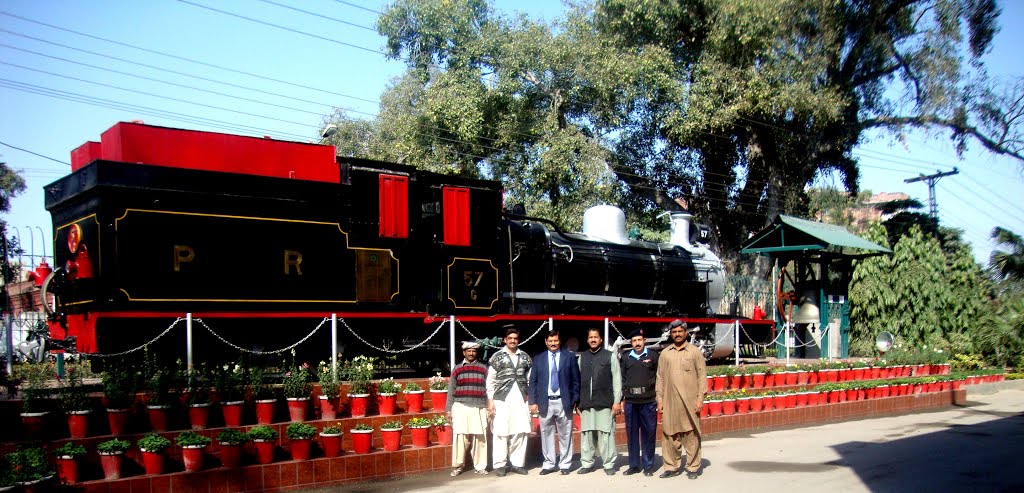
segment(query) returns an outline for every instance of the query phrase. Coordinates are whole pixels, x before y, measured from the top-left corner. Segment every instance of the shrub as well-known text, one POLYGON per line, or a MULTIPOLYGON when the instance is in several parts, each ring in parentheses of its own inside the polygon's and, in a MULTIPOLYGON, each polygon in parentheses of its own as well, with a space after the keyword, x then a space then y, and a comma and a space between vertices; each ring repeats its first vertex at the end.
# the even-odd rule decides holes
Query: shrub
POLYGON ((331 399, 337 398, 340 394, 340 384, 334 375, 331 365, 325 361, 320 361, 318 368, 318 378, 321 389, 321 395, 331 399))
POLYGON ((136 382, 135 373, 123 363, 119 364, 111 364, 106 371, 101 374, 103 394, 107 401, 107 407, 113 409, 122 409, 131 407, 134 403, 136 388, 136 382))
POLYGON ((65 412, 90 410, 91 406, 83 381, 83 374, 86 370, 84 366, 79 364, 68 364, 65 369, 65 376, 61 383, 61 405, 65 412))
POLYGON ((227 429, 218 433, 217 438, 218 443, 230 445, 241 445, 250 440, 250 436, 242 431, 235 429, 227 429))
POLYGON ((345 362, 344 371, 345 377, 349 382, 349 394, 365 394, 369 392, 370 388, 370 382, 373 377, 375 358, 364 356, 357 356, 353 360, 345 362))
POLYGON ((12 469, 14 476, 15 482, 27 482, 36 481, 45 478, 54 474, 46 457, 45 451, 40 447, 32 447, 30 448, 20 449, 14 452, 7 454, 7 459, 12 469))
POLYGON ((180 377, 183 382, 187 382, 188 405, 206 404, 210 402, 210 381, 211 375, 204 365, 199 365, 183 370, 180 377))
POLYGON ((58 457, 70 457, 75 458, 83 456, 87 453, 86 448, 82 445, 71 442, 68 442, 53 451, 54 455, 58 457))
POLYGON ((380 427, 381 430, 390 430, 401 429, 403 426, 400 421, 390 421, 382 424, 380 427))
POLYGON ((241 365, 236 363, 235 365, 226 364, 219 368, 217 372, 215 386, 221 402, 234 402, 244 400, 245 396, 245 378, 244 371, 241 365))
POLYGON ((971 354, 956 354, 950 359, 951 371, 966 371, 979 369, 984 366, 984 362, 980 356, 971 354))
POLYGON ((262 367, 249 367, 249 378, 247 383, 247 387, 254 400, 265 400, 274 398, 273 391, 267 381, 266 373, 266 369, 262 367))
POLYGON ((383 394, 395 394, 401 390, 401 386, 395 382, 393 378, 387 378, 379 381, 377 388, 378 393, 383 394))
POLYGON ((288 438, 292 440, 305 439, 309 439, 316 435, 317 429, 312 425, 300 422, 290 423, 286 429, 286 434, 288 438))
POLYGON ((98 444, 96 448, 98 453, 105 454, 117 454, 125 452, 131 445, 127 440, 119 439, 115 438, 98 444))
POLYGON ((309 376, 308 365, 304 364, 286 373, 283 380, 283 389, 286 398, 309 398, 312 392, 312 387, 309 381, 309 376))
POLYGON ((248 433, 249 438, 253 440, 262 440, 267 441, 276 440, 278 437, 278 432, 272 427, 262 425, 260 426, 256 426, 249 430, 248 433))
POLYGON ((137 446, 142 450, 155 453, 161 452, 171 445, 170 440, 156 433, 150 433, 137 441, 137 446))
POLYGON ((187 431, 179 434, 175 440, 178 446, 183 447, 197 447, 206 446, 213 442, 211 438, 196 433, 191 431, 187 431))
POLYGON ((51 396, 48 387, 48 381, 54 374, 48 363, 30 363, 18 366, 18 377, 22 380, 21 391, 23 402, 22 412, 27 413, 41 412, 43 410, 43 401, 51 396))

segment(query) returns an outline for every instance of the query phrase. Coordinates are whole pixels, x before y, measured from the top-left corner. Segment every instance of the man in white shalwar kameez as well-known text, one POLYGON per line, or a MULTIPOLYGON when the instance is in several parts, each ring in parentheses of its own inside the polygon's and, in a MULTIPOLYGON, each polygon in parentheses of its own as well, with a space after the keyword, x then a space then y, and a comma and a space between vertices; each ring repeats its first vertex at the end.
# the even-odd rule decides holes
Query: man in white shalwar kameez
POLYGON ((452 450, 453 469, 450 476, 459 476, 468 466, 467 455, 471 458, 472 464, 477 474, 486 474, 488 455, 486 435, 488 415, 486 385, 487 365, 476 358, 481 345, 474 341, 466 341, 462 343, 464 361, 454 367, 449 382, 447 404, 447 414, 452 423, 454 438, 452 450))
POLYGON ((519 332, 513 326, 506 329, 505 346, 490 358, 486 384, 487 404, 488 413, 492 416, 492 436, 493 440, 492 457, 493 467, 497 476, 505 476, 509 471, 526 475, 525 460, 528 433, 531 431, 531 419, 527 402, 528 383, 532 360, 525 352, 518 350, 519 332))

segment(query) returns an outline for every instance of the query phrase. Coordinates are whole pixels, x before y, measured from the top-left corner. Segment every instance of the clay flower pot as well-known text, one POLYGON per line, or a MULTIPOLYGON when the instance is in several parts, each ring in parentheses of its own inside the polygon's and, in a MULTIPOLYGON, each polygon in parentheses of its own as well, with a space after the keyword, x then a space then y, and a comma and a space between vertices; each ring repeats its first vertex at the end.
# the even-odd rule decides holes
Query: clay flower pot
POLYGON ((226 427, 237 427, 241 426, 243 408, 244 406, 244 401, 230 401, 228 402, 221 403, 221 408, 223 415, 224 423, 226 427))
POLYGON ((269 464, 273 462, 274 448, 275 444, 271 441, 259 440, 253 440, 253 443, 256 450, 257 462, 260 464, 269 464))
POLYGON ((78 411, 68 411, 67 416, 70 438, 84 438, 88 436, 88 421, 91 410, 80 410, 78 411))
POLYGON ((128 432, 128 425, 130 409, 121 409, 109 408, 106 409, 108 422, 111 435, 118 436, 126 435, 128 432))
POLYGON ((395 451, 399 450, 401 443, 401 438, 402 428, 396 429, 383 429, 381 430, 383 441, 383 447, 385 451, 395 451))
POLYGON ((397 396, 395 393, 383 393, 378 395, 377 394, 378 414, 382 416, 387 416, 394 415, 396 406, 397 396))
POLYGON ((121 475, 121 463, 123 455, 123 452, 115 452, 111 453, 99 453, 100 461, 104 475, 104 479, 109 480, 113 480, 120 479, 121 475))
POLYGON ((342 435, 341 433, 331 434, 320 433, 321 441, 321 446, 326 457, 336 457, 340 454, 342 435))
POLYGON ((438 440, 438 445, 452 445, 453 441, 453 437, 454 433, 452 428, 449 424, 448 426, 439 426, 436 428, 438 440))
POLYGON ((349 431, 351 434, 354 452, 357 454, 368 454, 371 448, 373 430, 359 430, 353 429, 349 431))
POLYGON ((431 409, 439 411, 442 411, 446 409, 447 397, 447 390, 431 390, 430 393, 431 405, 431 409))
POLYGON ((257 424, 266 425, 273 423, 274 413, 274 408, 276 403, 275 399, 256 400, 256 410, 257 424))
POLYGON ((338 398, 330 398, 321 395, 318 399, 320 404, 321 416, 319 417, 323 420, 335 420, 337 416, 338 398))
POLYGON ((242 446, 238 444, 232 444, 221 442, 218 445, 220 449, 220 459, 223 467, 228 468, 237 468, 241 464, 242 446))
POLYGON ((166 432, 168 429, 168 412, 169 406, 165 405, 153 406, 147 406, 147 414, 150 422, 150 426, 153 431, 160 432, 166 432))
POLYGON ((69 456, 59 456, 56 461, 58 477, 63 484, 73 485, 78 483, 79 479, 78 466, 77 460, 73 457, 69 456))
POLYGON ((164 473, 164 456, 163 452, 148 451, 144 449, 141 449, 144 469, 146 475, 158 475, 164 473))
POLYGON ((350 394, 349 397, 350 413, 352 417, 361 417, 366 416, 368 400, 369 394, 350 394))
POLYGON ((200 403, 198 404, 190 404, 188 410, 191 427, 194 430, 201 430, 207 428, 210 405, 209 403, 200 403))
POLYGON ((305 421, 309 398, 287 398, 287 403, 291 422, 301 422, 305 421))
POLYGON ((182 447, 182 453, 185 471, 190 472, 200 471, 202 468, 205 445, 191 445, 182 447))
POLYGON ((430 425, 426 426, 410 426, 410 434, 413 447, 422 448, 429 446, 429 437, 430 425))
POLYGON ((405 399, 408 413, 418 413, 422 412, 425 393, 422 389, 417 391, 405 391, 405 399))

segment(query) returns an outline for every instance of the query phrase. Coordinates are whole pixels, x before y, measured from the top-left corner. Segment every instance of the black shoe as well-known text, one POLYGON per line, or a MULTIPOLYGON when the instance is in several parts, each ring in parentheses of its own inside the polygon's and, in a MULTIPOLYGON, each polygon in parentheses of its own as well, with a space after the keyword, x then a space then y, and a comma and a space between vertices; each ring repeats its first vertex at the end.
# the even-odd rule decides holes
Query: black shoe
POLYGON ((513 466, 509 468, 511 472, 522 475, 527 475, 528 473, 526 469, 522 467, 513 466))
POLYGON ((539 473, 539 475, 547 475, 553 473, 557 471, 557 469, 542 469, 539 473))
POLYGON ((570 474, 570 470, 566 469, 560 471, 561 475, 566 475, 570 474))
POLYGON ((507 468, 503 467, 501 468, 497 468, 494 470, 496 474, 498 477, 502 477, 506 476, 508 471, 507 468))
POLYGON ((654 470, 652 469, 645 469, 643 472, 646 477, 652 477, 654 474, 654 470))
POLYGON ((686 475, 688 479, 696 479, 700 476, 700 472, 698 471, 687 471, 686 475))
POLYGON ((680 470, 675 470, 671 471, 665 471, 659 475, 659 478, 670 478, 675 477, 681 474, 680 470))
POLYGON ((626 469, 623 474, 627 476, 636 474, 641 472, 641 469, 637 468, 631 468, 633 467, 626 469))
POLYGON ((581 467, 577 472, 577 474, 587 474, 593 471, 595 467, 581 467))
POLYGON ((614 475, 616 474, 616 470, 612 469, 604 469, 605 473, 609 476, 614 475))

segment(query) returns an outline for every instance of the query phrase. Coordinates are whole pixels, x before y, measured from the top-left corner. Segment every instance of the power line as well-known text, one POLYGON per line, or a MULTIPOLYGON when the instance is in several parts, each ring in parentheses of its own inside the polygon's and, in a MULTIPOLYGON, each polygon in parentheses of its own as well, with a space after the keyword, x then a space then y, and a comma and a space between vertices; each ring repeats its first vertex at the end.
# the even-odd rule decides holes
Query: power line
POLYGON ((69 163, 41 154, 19 147, 0 141, 0 145, 1 145, 42 158, 50 160, 61 164, 70 166, 70 163, 69 163))
POLYGON ((352 3, 342 0, 335 0, 336 2, 356 8, 374 13, 379 15, 383 15, 383 13, 379 11, 365 7, 352 3))
POLYGON ((370 31, 376 33, 376 29, 358 24, 331 17, 282 4, 269 0, 260 0, 260 1, 283 8, 303 13, 309 15, 343 24, 370 31))

